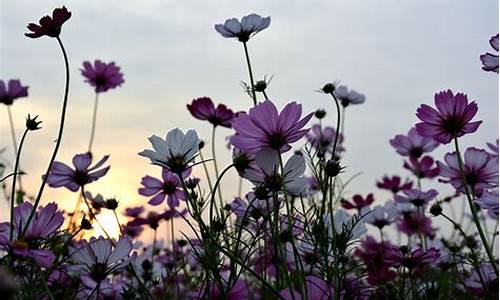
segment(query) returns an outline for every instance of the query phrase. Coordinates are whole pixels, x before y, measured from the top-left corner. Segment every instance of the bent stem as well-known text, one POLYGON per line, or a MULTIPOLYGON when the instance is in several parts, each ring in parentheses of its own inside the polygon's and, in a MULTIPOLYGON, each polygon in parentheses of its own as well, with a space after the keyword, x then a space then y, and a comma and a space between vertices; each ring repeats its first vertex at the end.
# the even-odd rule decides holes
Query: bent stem
POLYGON ((258 105, 257 104, 256 95, 254 86, 254 82, 252 70, 249 56, 248 49, 246 42, 243 42, 244 49, 245 53, 246 60, 249 73, 250 80, 251 86, 252 95, 254 106, 258 105))
MULTIPOLYGON (((217 179, 219 180, 219 175, 217 163, 216 159, 215 146, 215 136, 216 126, 213 126, 211 141, 211 146, 212 154, 214 165, 215 174, 217 179)), ((220 204, 221 209, 222 209, 224 205, 223 203, 222 194, 220 188, 216 187, 213 189, 213 193, 215 193, 217 191, 219 198, 220 204)))
POLYGON ((48 175, 56 158, 61 142, 62 138, 65 120, 66 112, 69 90, 69 82, 70 78, 69 67, 69 63, 66 51, 61 40, 58 36, 57 39, 58 43, 62 52, 63 57, 65 66, 66 78, 65 88, 63 101, 60 121, 57 139, 53 152, 46 171, 44 176, 42 176, 42 183, 40 187, 37 195, 31 212, 28 218, 24 229, 21 235, 24 235, 35 213, 40 201, 45 186, 47 181, 48 175))
POLYGON ((16 159, 15 163, 13 180, 12 187, 11 195, 10 208, 10 228, 9 241, 12 241, 13 237, 14 227, 14 208, 15 198, 16 184, 17 174, 19 166, 20 157, 22 146, 23 144, 28 131, 28 129, 26 129, 23 133, 19 147, 17 151, 16 159))
POLYGON ((492 252, 487 239, 482 228, 473 199, 471 195, 465 174, 464 169, 464 164, 460 153, 458 141, 457 136, 454 139, 456 154, 459 166, 460 173, 461 173, 464 186, 464 190, 467 198, 473 219, 488 257, 491 264, 497 276, 499 275, 499 271, 492 252))
POLYGON ((334 100, 336 105, 337 115, 337 124, 335 132, 335 136, 334 145, 332 150, 332 154, 331 159, 335 159, 336 151, 338 143, 339 135, 340 128, 341 116, 340 106, 338 100, 333 92, 331 93, 330 93, 334 100))
MULTIPOLYGON (((7 109, 10 127, 12 141, 13 145, 14 153, 18 153, 17 141, 15 131, 14 123, 10 106, 8 105, 7 104, 7 109)), ((22 192, 23 189, 22 186, 21 174, 13 176, 17 176, 19 181, 19 188, 22 192)))
POLYGON ((88 148, 88 152, 91 153, 95 132, 97 115, 98 105, 99 94, 100 93, 96 92, 95 97, 93 112, 92 119, 91 131, 90 136, 88 148))

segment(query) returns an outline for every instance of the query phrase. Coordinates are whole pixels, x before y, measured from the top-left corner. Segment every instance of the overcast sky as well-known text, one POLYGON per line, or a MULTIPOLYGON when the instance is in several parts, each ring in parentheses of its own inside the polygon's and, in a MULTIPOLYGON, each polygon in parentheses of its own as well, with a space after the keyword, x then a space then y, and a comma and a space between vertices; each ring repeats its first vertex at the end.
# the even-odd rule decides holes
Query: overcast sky
MULTIPOLYGON (((388 140, 396 134, 406 132, 415 122, 415 110, 422 103, 432 104, 434 93, 444 89, 464 92, 479 105, 478 119, 484 120, 477 134, 462 138, 462 145, 482 146, 498 137, 498 75, 481 71, 479 55, 490 50, 488 39, 498 32, 498 0, 470 1, 399 1, 288 1, 164 1, 43 1, 1 0, 1 30, 0 79, 18 78, 29 87, 30 96, 12 106, 19 137, 27 114, 39 114, 44 129, 30 134, 23 150, 23 167, 29 174, 25 180, 28 190, 34 195, 51 151, 56 134, 64 81, 63 63, 56 41, 46 37, 34 40, 24 37, 25 27, 64 3, 72 13, 72 17, 64 26, 61 36, 70 57, 71 83, 67 125, 58 159, 68 163, 74 154, 84 152, 88 143, 93 97, 93 91, 83 80, 78 70, 84 60, 115 61, 122 69, 126 78, 123 86, 102 95, 94 150, 98 155, 111 154, 111 171, 105 178, 89 186, 90 190, 117 197, 125 204, 145 202, 136 192, 144 174, 159 175, 159 169, 150 165, 136 153, 149 145, 146 138, 152 134, 165 135, 170 128, 197 129, 202 138, 209 139, 210 127, 190 116, 184 105, 196 97, 207 96, 236 110, 248 110, 252 101, 243 93, 239 81, 248 80, 242 45, 235 40, 222 38, 212 27, 230 17, 239 17, 253 12, 272 17, 271 26, 251 40, 249 46, 256 79, 275 74, 267 93, 279 107, 292 100, 301 102, 306 112, 322 108, 329 110, 327 122, 334 123, 334 105, 330 98, 314 91, 328 81, 337 80, 367 95, 365 104, 349 108, 346 117, 346 177, 358 172, 364 172, 349 187, 349 192, 377 192, 377 201, 384 201, 388 195, 375 190, 374 181, 386 173, 408 175, 401 167, 402 161, 389 145, 388 140)), ((46 189, 44 201, 56 201, 66 208, 73 207, 76 196, 65 190, 46 189)), ((7 147, 6 159, 13 159, 6 110, 0 106, 0 147, 7 147)), ((218 133, 221 142, 217 146, 221 166, 229 163, 229 156, 223 138, 232 132, 223 128, 218 133)), ((439 159, 452 148, 448 145, 439 147, 434 156, 439 159)), ((225 190, 229 199, 235 190, 225 190)))

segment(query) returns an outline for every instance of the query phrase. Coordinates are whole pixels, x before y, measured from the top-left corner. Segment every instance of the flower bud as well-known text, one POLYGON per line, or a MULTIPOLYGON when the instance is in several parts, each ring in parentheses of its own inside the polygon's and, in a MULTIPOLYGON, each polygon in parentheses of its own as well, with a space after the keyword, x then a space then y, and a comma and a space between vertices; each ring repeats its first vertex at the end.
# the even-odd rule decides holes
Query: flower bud
POLYGON ((26 127, 29 131, 33 131, 41 129, 42 128, 38 126, 42 123, 42 121, 37 121, 38 116, 36 116, 33 118, 32 119, 28 113, 28 116, 26 120, 26 127))
POLYGON ((84 217, 81 222, 81 223, 80 227, 84 230, 88 230, 92 229, 92 225, 91 222, 84 217))
POLYGON ((442 212, 442 208, 439 202, 437 202, 433 204, 430 208, 430 213, 435 216, 439 216, 442 212))
POLYGON ((333 160, 328 160, 324 168, 325 168, 325 172, 328 177, 334 177, 338 175, 338 174, 342 172, 343 168, 337 161, 333 160))
POLYGON ((265 91, 266 87, 267 89, 267 84, 265 80, 260 80, 255 83, 254 88, 256 92, 261 92, 265 91))
POLYGON ((118 206, 118 201, 116 199, 112 198, 107 200, 106 199, 105 206, 106 208, 111 210, 115 210, 118 206))
POLYGON ((332 83, 328 83, 324 85, 321 89, 325 94, 329 94, 333 93, 335 89, 335 85, 332 83))
POLYGON ((326 111, 322 109, 318 109, 317 111, 316 109, 315 116, 318 119, 323 119, 326 115, 326 111))

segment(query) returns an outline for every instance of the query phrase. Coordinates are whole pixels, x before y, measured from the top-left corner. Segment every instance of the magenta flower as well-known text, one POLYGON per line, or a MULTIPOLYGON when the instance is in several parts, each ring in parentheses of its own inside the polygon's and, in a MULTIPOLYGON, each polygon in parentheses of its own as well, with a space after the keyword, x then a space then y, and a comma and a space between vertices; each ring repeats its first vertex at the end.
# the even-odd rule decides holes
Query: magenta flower
POLYGON ((314 113, 307 114, 304 118, 300 119, 303 107, 295 102, 288 103, 279 114, 275 105, 271 101, 267 100, 260 103, 256 106, 250 109, 249 114, 242 114, 233 121, 233 127, 237 133, 230 138, 231 144, 240 149, 254 154, 263 148, 270 148, 281 152, 285 152, 291 149, 291 143, 298 141, 307 133, 308 129, 303 129, 314 113))
POLYGON ((390 143, 396 150, 396 152, 403 156, 407 156, 417 158, 421 157, 425 153, 429 153, 440 145, 434 139, 427 137, 423 137, 418 134, 415 128, 411 128, 408 133, 408 135, 396 135, 392 140, 391 138, 390 143))
POLYGON ((403 184, 400 177, 395 175, 390 178, 386 175, 384 176, 383 176, 382 180, 377 182, 377 186, 378 188, 388 190, 395 194, 399 192, 400 191, 410 189, 412 188, 413 182, 407 180, 403 184))
POLYGON ((418 212, 405 212, 397 225, 398 230, 408 235, 408 236, 415 235, 423 235, 433 237, 435 229, 432 227, 432 223, 431 219, 427 217, 423 214, 418 212))
POLYGON ((94 87, 96 93, 101 93, 117 87, 121 85, 124 81, 123 75, 120 71, 120 67, 116 66, 114 62, 109 63, 105 63, 100 60, 95 60, 93 64, 88 61, 83 61, 83 69, 80 69, 82 76, 86 78, 85 82, 89 83, 90 85, 94 87))
POLYGON ((235 18, 227 19, 224 24, 217 24, 214 26, 216 31, 226 38, 237 38, 241 42, 246 42, 253 36, 259 32, 267 28, 270 24, 271 18, 269 17, 262 17, 257 14, 251 14, 246 16, 242 17, 241 21, 235 18))
POLYGON ((437 110, 423 103, 417 110, 416 115, 422 122, 416 124, 416 129, 419 134, 424 137, 430 137, 443 144, 449 143, 453 138, 457 138, 466 134, 475 132, 478 128, 482 121, 471 122, 478 109, 476 103, 473 101, 469 103, 466 95, 461 93, 453 94, 452 90, 448 90, 435 94, 435 103, 437 110))
POLYGON ((498 54, 499 48, 499 34, 497 33, 496 35, 490 38, 489 42, 491 46, 496 52, 497 54, 486 53, 481 55, 480 59, 483 64, 482 70, 499 73, 499 58, 498 54))
POLYGON ((394 246, 388 241, 382 242, 377 242, 372 236, 368 236, 354 252, 354 255, 360 258, 364 263, 367 274, 367 282, 372 285, 378 285, 390 282, 396 277, 396 272, 390 269, 390 265, 386 262, 385 257, 387 251, 394 246))
POLYGON ((487 143, 487 146, 491 152, 490 153, 491 156, 498 158, 499 156, 499 139, 496 139, 495 143, 487 143))
POLYGON ((419 248, 413 250, 406 253, 402 252, 399 247, 394 246, 386 251, 386 255, 385 259, 387 263, 395 267, 403 266, 411 270, 417 267, 422 267, 433 263, 439 259, 440 253, 439 249, 433 247, 425 251, 419 248))
POLYGON ((307 294, 305 298, 302 298, 300 291, 296 290, 291 291, 289 288, 285 289, 280 292, 280 296, 287 300, 306 300, 304 299, 313 300, 324 300, 333 299, 335 294, 333 288, 326 283, 323 279, 318 276, 314 275, 310 275, 305 278, 306 282, 307 290, 307 294))
POLYGON ((48 175, 47 181, 48 185, 54 188, 65 187, 73 192, 78 191, 79 188, 89 183, 96 181, 105 175, 109 170, 110 166, 99 169, 108 159, 109 155, 104 156, 99 162, 92 167, 90 167, 92 161, 92 157, 90 153, 83 154, 77 154, 73 157, 72 162, 75 168, 73 169, 67 165, 61 162, 55 161, 48 175))
MULTIPOLYGON (((180 200, 184 201, 186 200, 186 196, 181 186, 181 183, 177 175, 171 172, 166 168, 162 168, 162 181, 149 175, 143 177, 141 181, 143 187, 138 190, 139 194, 143 196, 155 196, 147 202, 151 205, 160 205, 167 197, 167 203, 169 207, 174 208, 180 205, 180 200)), ((183 177, 188 177, 192 169, 189 169, 183 173, 183 177)))
POLYGON ((435 177, 439 174, 439 168, 434 166, 434 159, 429 156, 425 156, 419 159, 411 157, 408 161, 405 161, 403 167, 406 169, 411 171, 416 177, 421 178, 427 178, 431 179, 435 177))
POLYGON ((398 203, 410 203, 417 207, 424 207, 438 195, 437 191, 433 189, 427 191, 423 191, 419 189, 409 189, 411 190, 406 190, 402 192, 405 195, 395 195, 394 200, 398 203))
POLYGON ((374 200, 373 194, 369 193, 364 199, 362 195, 357 194, 352 197, 352 202, 350 202, 344 199, 341 200, 341 204, 343 208, 348 209, 357 209, 359 212, 362 208, 370 206, 373 203, 375 199, 374 200))
POLYGON ((138 217, 131 221, 127 223, 127 226, 131 226, 133 227, 145 225, 149 225, 153 229, 157 229, 161 220, 169 220, 174 218, 183 216, 187 214, 187 210, 185 209, 180 212, 174 209, 169 209, 164 212, 160 214, 152 211, 147 214, 146 218, 138 217))
POLYGON ((42 17, 39 21, 39 25, 32 23, 28 24, 27 28, 30 32, 24 35, 31 38, 38 38, 45 35, 54 38, 58 38, 60 34, 62 25, 70 18, 72 14, 64 6, 61 8, 57 8, 53 10, 52 17, 48 16, 42 17))
POLYGON ((53 252, 45 249, 46 241, 54 235, 64 222, 64 216, 55 203, 49 203, 44 207, 40 207, 28 227, 25 234, 21 239, 19 235, 26 225, 29 215, 33 208, 32 204, 28 202, 24 202, 16 207, 14 210, 13 242, 9 242, 10 224, 9 222, 0 223, 0 247, 5 250, 12 249, 15 255, 35 260, 38 264, 46 268, 51 267, 55 257, 53 252))
POLYGON ((498 189, 497 189, 489 191, 483 192, 480 198, 476 199, 476 203, 483 209, 487 210, 490 216, 498 218, 499 214, 499 193, 498 189))
POLYGON ((26 97, 28 96, 28 86, 22 86, 20 80, 14 79, 9 79, 7 86, 3 80, 0 80, 0 103, 7 105, 12 105, 14 101, 19 98, 26 97))
MULTIPOLYGON (((498 158, 494 158, 484 150, 472 147, 467 149, 464 154, 464 170, 466 181, 470 191, 475 195, 478 196, 482 195, 483 190, 498 187, 498 158)), ((444 178, 439 179, 440 182, 449 183, 460 192, 465 192, 464 188, 464 184, 458 163, 458 160, 455 152, 451 153, 447 153, 444 158, 445 162, 438 162, 439 171, 439 175, 444 178)))
POLYGON ((205 120, 210 122, 214 126, 221 126, 231 128, 231 124, 232 120, 237 116, 233 111, 229 109, 223 104, 218 104, 216 108, 212 101, 209 97, 201 97, 193 100, 187 107, 192 116, 200 120, 205 120))
MULTIPOLYGON (((333 146, 335 141, 336 133, 335 129, 327 126, 322 128, 320 124, 316 124, 311 127, 310 132, 306 134, 306 138, 311 145, 317 150, 319 154, 331 153, 333 150, 333 146)), ((338 135, 337 150, 339 152, 344 150, 341 145, 343 141, 343 137, 341 133, 338 135)))

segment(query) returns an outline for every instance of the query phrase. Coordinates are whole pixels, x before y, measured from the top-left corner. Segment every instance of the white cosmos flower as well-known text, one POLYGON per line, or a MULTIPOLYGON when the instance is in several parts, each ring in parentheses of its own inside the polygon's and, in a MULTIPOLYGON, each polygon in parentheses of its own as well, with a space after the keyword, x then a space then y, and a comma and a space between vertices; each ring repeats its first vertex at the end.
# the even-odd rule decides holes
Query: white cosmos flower
POLYGON ((189 164, 193 162, 199 150, 199 143, 200 141, 195 130, 188 130, 185 135, 180 129, 176 128, 168 132, 165 140, 158 136, 154 135, 149 138, 149 140, 154 150, 146 149, 139 153, 139 155, 149 158, 153 164, 156 164, 167 168, 175 173, 181 173, 187 169, 189 164))
POLYGON ((388 201, 383 205, 377 205, 363 217, 363 221, 370 224, 380 228, 384 227, 394 222, 398 215, 398 212, 395 201, 388 201))
POLYGON ((269 148, 264 148, 255 155, 255 162, 256 167, 247 170, 243 176, 246 179, 250 181, 255 185, 264 187, 271 191, 280 191, 285 186, 288 194, 298 195, 306 189, 307 185, 307 179, 303 176, 305 171, 305 161, 303 156, 299 154, 295 154, 290 157, 284 166, 284 174, 280 173, 279 159, 277 151, 269 148))
MULTIPOLYGON (((340 235, 346 230, 352 234, 351 240, 355 240, 358 239, 368 231, 363 221, 357 219, 357 216, 353 215, 349 215, 345 210, 341 209, 337 209, 333 216, 333 227, 336 233, 340 235)), ((328 213, 324 215, 324 221, 329 231, 331 235, 332 232, 331 217, 328 213)))
POLYGON ((125 267, 129 262, 128 258, 132 248, 132 243, 130 238, 121 237, 114 247, 112 241, 101 236, 97 239, 92 237, 89 242, 84 241, 77 247, 71 247, 69 250, 70 257, 75 264, 74 266, 74 270, 83 275, 90 276, 94 281, 98 282, 103 280, 112 273, 125 267))
POLYGON ((271 17, 262 17, 257 14, 251 14, 243 17, 240 21, 235 18, 228 19, 222 24, 215 24, 215 30, 220 33, 223 37, 230 38, 236 38, 242 42, 247 42, 252 36, 268 27, 270 25, 271 17))

